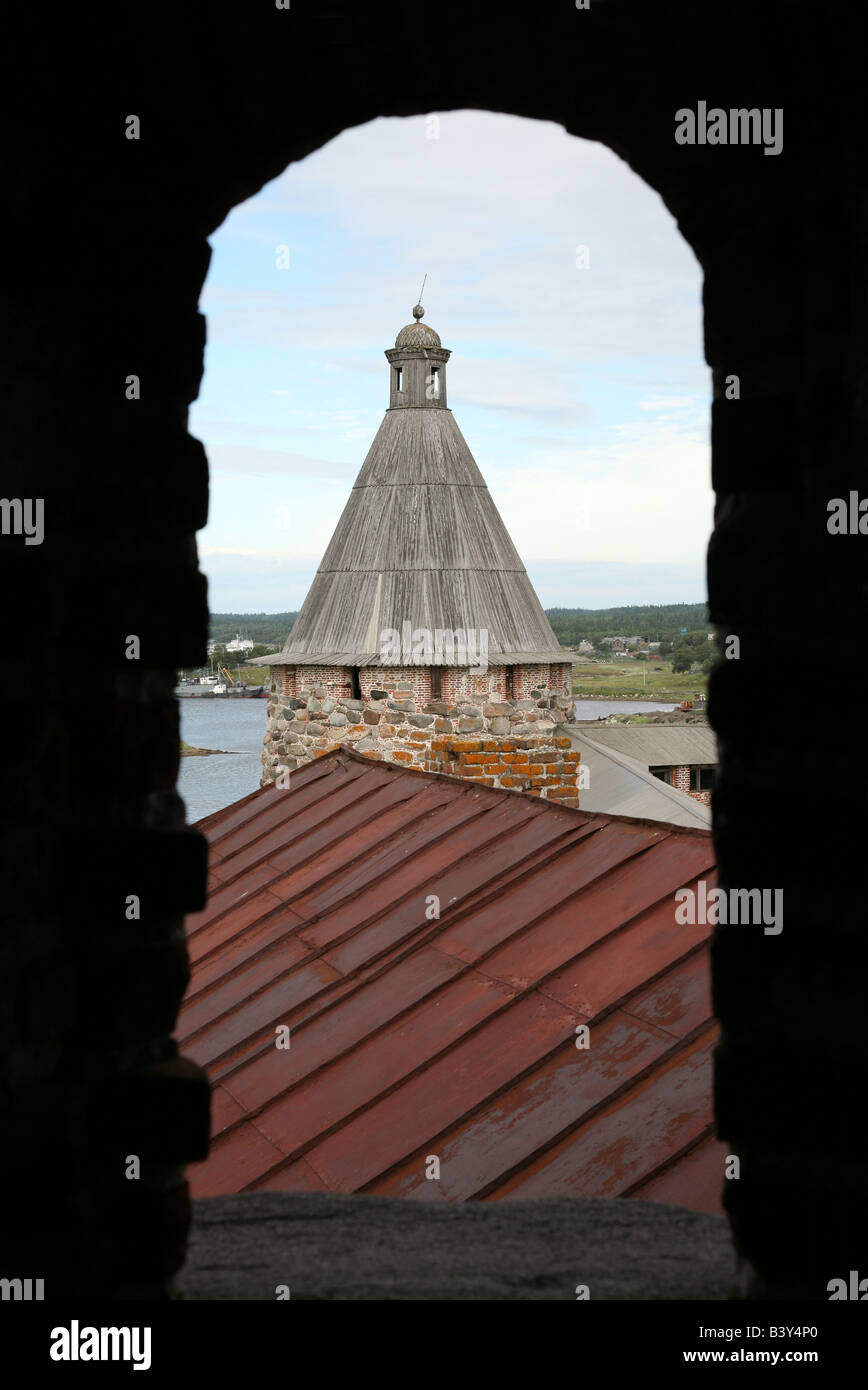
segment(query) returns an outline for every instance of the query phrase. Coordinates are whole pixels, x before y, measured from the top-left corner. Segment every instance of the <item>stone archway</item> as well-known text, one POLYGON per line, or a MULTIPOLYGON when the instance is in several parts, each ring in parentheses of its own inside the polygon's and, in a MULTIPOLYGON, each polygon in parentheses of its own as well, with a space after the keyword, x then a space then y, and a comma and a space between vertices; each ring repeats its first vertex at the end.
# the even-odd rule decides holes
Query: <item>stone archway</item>
MULTIPOLYGON (((178 755, 172 671, 203 654, 208 615, 192 539, 207 515, 207 463, 185 420, 201 376, 204 323, 196 307, 209 256, 205 239, 234 205, 341 130, 376 117, 471 107, 547 119, 613 148, 663 197, 705 269, 705 353, 714 373, 713 474, 719 501, 708 560, 712 620, 741 637, 741 657, 715 676, 709 711, 723 750, 714 826, 723 883, 784 888, 785 930, 776 943, 722 930, 714 946, 714 996, 723 1031, 715 1084, 719 1127, 743 1163, 726 1196, 749 1291, 824 1298, 826 1280, 856 1266, 865 1231, 864 1146, 850 1117, 865 1080, 856 992, 866 949, 858 885, 862 828, 847 807, 851 784, 864 785, 866 748, 830 730, 822 744, 795 699, 782 699, 774 642, 830 632, 837 651, 865 627, 865 565, 857 538, 828 535, 825 502, 864 485, 864 223, 859 219, 865 135, 854 58, 829 63, 830 32, 814 33, 806 57, 791 6, 771 4, 753 24, 749 48, 737 23, 698 49, 689 4, 652 7, 600 0, 588 11, 500 6, 495 17, 446 3, 438 7, 437 52, 423 18, 333 1, 227 22, 219 7, 130 35, 121 67, 97 44, 69 69, 60 28, 43 38, 61 75, 48 103, 36 80, 17 112, 30 139, 12 152, 9 181, 21 192, 8 218, 18 248, 11 304, 9 496, 46 499, 45 544, 27 550, 4 536, 5 579, 18 601, 17 630, 46 648, 50 676, 37 700, 28 684, 3 690, 7 721, 17 732, 8 762, 3 880, 7 887, 5 1013, 12 1049, 3 1092, 13 1132, 26 1136, 3 1158, 7 1192, 16 1192, 8 1257, 43 1272, 55 1290, 160 1294, 183 1256, 188 1210, 181 1165, 200 1155, 208 1133, 204 1077, 176 1056, 170 1035, 187 976, 180 915, 201 902, 206 875, 200 838, 184 829, 174 787, 178 755), (760 149, 679 147, 671 137, 674 111, 704 92, 723 105, 753 102, 788 112, 783 154, 765 159, 760 149), (91 687, 68 678, 84 622, 94 656, 91 687), (62 1161, 65 1181, 50 1228, 33 1228, 62 1161), (116 1155, 143 1156, 146 1177, 132 1186, 116 1155), (72 209, 57 250, 57 206, 72 209), (129 636, 140 639, 138 665, 127 659, 129 636), (732 374, 741 382, 737 400, 725 395, 732 374), (129 897, 140 899, 140 918, 127 917, 129 897)), ((853 652, 852 685, 864 688, 864 651, 853 652)))

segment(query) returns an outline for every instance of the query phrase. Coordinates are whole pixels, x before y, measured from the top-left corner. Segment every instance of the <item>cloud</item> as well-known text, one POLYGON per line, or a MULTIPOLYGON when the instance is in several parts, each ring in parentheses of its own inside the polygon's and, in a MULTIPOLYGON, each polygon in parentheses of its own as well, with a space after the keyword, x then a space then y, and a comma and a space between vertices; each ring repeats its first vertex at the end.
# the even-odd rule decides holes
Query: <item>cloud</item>
POLYGON ((301 557, 266 551, 216 549, 199 545, 200 567, 207 576, 209 607, 214 611, 234 612, 255 611, 276 612, 297 610, 303 602, 318 567, 319 556, 301 557))
POLYGON ((251 446, 213 443, 206 446, 212 479, 223 474, 239 474, 260 475, 273 473, 289 477, 302 476, 313 479, 353 479, 358 471, 358 465, 354 463, 343 463, 277 449, 267 449, 251 446))
POLYGON ((577 398, 577 387, 569 372, 562 367, 556 367, 548 372, 528 372, 525 362, 474 358, 456 361, 449 368, 449 399, 465 406, 476 406, 511 416, 518 415, 539 419, 552 425, 575 427, 590 418, 588 406, 577 398))
MULTIPOLYGON (((639 603, 703 602, 705 595, 704 561, 699 559, 687 564, 571 561, 559 562, 541 560, 528 565, 529 574, 543 607, 605 607, 639 603)), ((202 555, 202 568, 209 578, 209 603, 213 611, 235 612, 254 611, 276 612, 298 610, 305 598, 317 568, 318 558, 311 557, 306 564, 281 555, 238 552, 216 555, 209 553, 202 555)))
POLYGON ((527 568, 543 607, 567 607, 600 608, 641 604, 693 603, 706 601, 706 587, 704 559, 687 564, 646 564, 611 562, 539 563, 527 568))
POLYGON ((675 410, 679 411, 695 409, 696 405, 695 399, 690 396, 652 396, 636 401, 636 408, 647 411, 675 410))
POLYGON ((546 598, 547 603, 582 603, 575 586, 590 584, 583 565, 597 566, 603 587, 628 574, 635 601, 654 601, 654 583, 704 583, 704 552, 712 515, 708 438, 710 380, 702 355, 701 269, 658 194, 603 145, 574 138, 553 123, 465 110, 439 114, 439 140, 426 140, 426 118, 383 119, 346 131, 235 209, 212 239, 214 254, 201 303, 209 325, 205 379, 191 418, 212 462, 211 518, 203 536, 203 565, 221 590, 221 609, 295 607, 302 600, 386 407, 387 367, 383 354, 407 319, 426 270, 425 315, 453 354, 448 367, 449 403, 524 559, 566 590, 546 598), (290 246, 289 270, 276 268, 275 246, 290 246), (589 247, 589 268, 577 266, 577 246, 589 247))
POLYGON ((625 425, 611 431, 614 437, 607 447, 571 452, 541 448, 531 451, 527 467, 509 471, 491 491, 524 563, 541 560, 610 562, 687 563, 704 553, 713 520, 713 497, 709 489, 710 445, 699 431, 683 431, 664 421, 643 426, 625 425))
POLYGON ((465 350, 492 337, 515 352, 570 353, 572 360, 621 353, 701 351, 701 317, 697 311, 699 266, 663 201, 607 147, 573 137, 552 123, 464 110, 441 116, 439 141, 425 140, 425 118, 385 118, 347 131, 268 185, 256 198, 234 210, 223 229, 258 267, 260 282, 251 288, 206 286, 202 302, 217 335, 251 333, 259 340, 342 355, 388 345, 409 313, 424 269, 429 272, 425 306, 448 347, 465 350), (278 237, 293 249, 289 271, 277 270, 273 253, 278 237), (589 247, 589 269, 576 268, 578 245, 589 247))

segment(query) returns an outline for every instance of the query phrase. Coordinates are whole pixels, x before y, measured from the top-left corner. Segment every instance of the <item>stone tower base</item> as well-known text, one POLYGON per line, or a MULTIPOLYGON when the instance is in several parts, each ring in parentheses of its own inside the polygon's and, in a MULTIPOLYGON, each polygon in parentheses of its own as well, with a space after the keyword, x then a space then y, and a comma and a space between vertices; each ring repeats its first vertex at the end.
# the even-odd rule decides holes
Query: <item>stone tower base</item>
POLYGON ((572 721, 573 698, 560 689, 533 688, 529 698, 488 702, 398 699, 383 691, 383 698, 354 699, 328 692, 327 685, 314 681, 308 686, 299 680, 296 695, 279 694, 283 682, 275 678, 268 704, 268 724, 262 756, 262 786, 342 745, 369 757, 531 794, 577 807, 579 754, 571 750, 570 739, 556 733, 557 725, 572 721))

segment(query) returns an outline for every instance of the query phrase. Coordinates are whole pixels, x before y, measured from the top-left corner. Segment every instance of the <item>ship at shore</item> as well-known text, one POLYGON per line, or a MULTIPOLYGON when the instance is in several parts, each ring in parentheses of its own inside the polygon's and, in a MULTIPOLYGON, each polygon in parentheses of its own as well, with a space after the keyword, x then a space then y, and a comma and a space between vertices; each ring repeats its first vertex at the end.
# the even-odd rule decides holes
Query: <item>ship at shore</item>
POLYGON ((228 683, 215 676, 203 676, 192 680, 179 682, 175 688, 175 695, 180 698, 267 698, 268 690, 267 685, 248 685, 240 682, 228 683))

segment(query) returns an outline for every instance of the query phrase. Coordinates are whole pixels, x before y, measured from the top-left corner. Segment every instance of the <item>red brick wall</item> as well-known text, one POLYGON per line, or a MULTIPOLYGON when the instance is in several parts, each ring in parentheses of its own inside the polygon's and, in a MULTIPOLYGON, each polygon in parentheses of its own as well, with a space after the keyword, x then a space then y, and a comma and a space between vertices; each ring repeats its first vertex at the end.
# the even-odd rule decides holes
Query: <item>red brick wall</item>
POLYGON ((370 699, 372 690, 384 691, 395 700, 412 700, 417 710, 431 699, 430 668, 421 666, 411 666, 406 668, 363 667, 360 672, 361 698, 370 699))
POLYGON ((506 667, 492 667, 486 673, 474 672, 461 668, 443 667, 441 671, 441 698, 446 701, 473 699, 502 700, 505 696, 505 679, 506 667))
POLYGON ((539 665, 535 666, 514 666, 513 683, 514 699, 529 699, 531 690, 548 688, 551 669, 549 665, 539 665))
POLYGON ((456 776, 468 781, 525 792, 572 807, 579 806, 577 779, 580 754, 571 749, 571 740, 564 736, 543 738, 537 739, 465 739, 437 738, 431 740, 430 757, 424 764, 426 770, 456 776))
MULTIPOLYGON (((413 699, 419 710, 431 699, 430 667, 411 666, 406 668, 364 667, 360 669, 361 697, 368 700, 372 690, 382 689, 395 698, 413 699)), ((331 697, 353 697, 350 667, 307 666, 275 667, 272 674, 272 688, 279 694, 296 697, 312 685, 320 683, 331 697)), ((506 667, 498 666, 477 674, 464 668, 441 667, 441 698, 446 701, 484 699, 494 701, 506 699, 506 667)), ((513 699, 527 699, 534 689, 562 690, 569 694, 571 687, 571 665, 514 666, 513 699)))
POLYGON ((322 684, 330 697, 352 697, 350 669, 339 667, 313 666, 301 666, 299 667, 277 667, 273 669, 271 687, 277 694, 298 697, 302 687, 306 689, 315 684, 322 684))
POLYGON ((572 693, 572 662, 563 664, 551 664, 549 683, 551 689, 560 689, 568 694, 572 693))
POLYGON ((671 785, 685 792, 705 806, 711 806, 711 790, 695 791, 690 791, 690 766, 680 766, 670 769, 669 780, 671 785))

